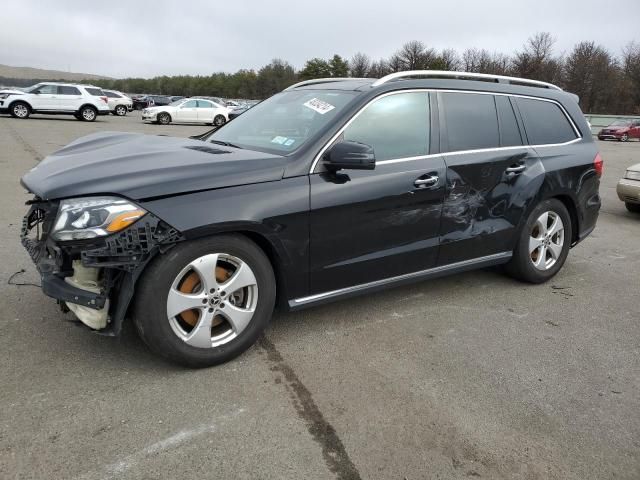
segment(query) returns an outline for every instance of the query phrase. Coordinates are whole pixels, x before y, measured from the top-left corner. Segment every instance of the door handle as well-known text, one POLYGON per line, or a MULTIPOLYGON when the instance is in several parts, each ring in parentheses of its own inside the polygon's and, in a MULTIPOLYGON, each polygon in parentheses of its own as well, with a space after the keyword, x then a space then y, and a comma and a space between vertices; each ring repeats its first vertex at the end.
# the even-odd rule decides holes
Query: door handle
POLYGON ((435 185, 438 181, 439 177, 435 175, 434 175, 424 178, 420 177, 414 181, 414 185, 417 187, 423 187, 435 185))
POLYGON ((516 165, 508 167, 506 170, 507 173, 511 173, 518 174, 523 172, 527 167, 525 164, 519 164, 521 165, 516 165))

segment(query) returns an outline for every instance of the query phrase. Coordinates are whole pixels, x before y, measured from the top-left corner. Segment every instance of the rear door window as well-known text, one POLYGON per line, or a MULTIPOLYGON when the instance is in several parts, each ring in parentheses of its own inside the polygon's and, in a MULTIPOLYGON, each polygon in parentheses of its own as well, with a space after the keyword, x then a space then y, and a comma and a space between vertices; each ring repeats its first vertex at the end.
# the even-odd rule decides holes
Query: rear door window
POLYGON ((76 87, 66 86, 58 86, 58 94, 61 95, 81 95, 81 93, 76 87))
POLYGON ((495 98, 498 114, 500 137, 500 142, 501 146, 516 146, 523 145, 523 143, 519 128, 511 102, 507 96, 495 96, 495 98))
POLYGON ((376 100, 367 106, 344 131, 343 140, 355 141, 369 145, 374 149, 376 160, 398 159, 428 154, 429 136, 429 98, 427 92, 410 92, 390 95, 376 100))
POLYGON ((445 119, 448 139, 448 152, 490 148, 500 147, 498 123, 494 95, 469 93, 442 93, 442 106, 445 119))
POLYGON ((517 98, 518 107, 522 116, 527 136, 530 144, 535 145, 557 144, 567 142, 579 138, 560 106, 554 102, 533 99, 521 98, 517 98))
POLYGON ((197 101, 198 105, 198 108, 213 108, 213 104, 211 102, 203 100, 199 100, 197 101))

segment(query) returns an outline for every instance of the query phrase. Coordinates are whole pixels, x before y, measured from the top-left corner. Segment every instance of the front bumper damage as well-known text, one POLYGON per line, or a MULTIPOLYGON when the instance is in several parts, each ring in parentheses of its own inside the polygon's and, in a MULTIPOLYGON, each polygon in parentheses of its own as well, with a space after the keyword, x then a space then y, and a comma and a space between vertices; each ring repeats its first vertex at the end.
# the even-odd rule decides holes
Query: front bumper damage
POLYGON ((45 294, 57 300, 64 312, 72 310, 80 320, 101 334, 114 336, 119 334, 138 279, 148 262, 158 254, 165 252, 178 242, 184 240, 182 234, 149 212, 132 225, 117 233, 104 237, 87 240, 56 242, 49 235, 57 214, 58 203, 35 199, 23 220, 21 240, 40 273, 42 289, 45 294))

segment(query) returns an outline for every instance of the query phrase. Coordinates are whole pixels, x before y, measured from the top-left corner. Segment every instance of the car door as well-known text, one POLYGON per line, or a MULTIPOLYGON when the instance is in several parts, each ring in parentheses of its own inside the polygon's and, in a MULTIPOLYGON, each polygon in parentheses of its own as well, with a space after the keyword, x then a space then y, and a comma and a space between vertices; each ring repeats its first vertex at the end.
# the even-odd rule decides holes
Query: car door
POLYGON ((180 122, 190 123, 191 122, 198 122, 198 108, 197 100, 188 100, 177 107, 175 115, 175 119, 180 122))
POLYGON ((446 168, 446 190, 443 205, 439 239, 440 245, 438 264, 445 265, 511 251, 519 222, 529 203, 536 196, 544 175, 544 170, 535 151, 526 146, 512 102, 508 96, 465 92, 440 92, 438 98, 442 136, 441 142, 446 168))
POLYGON ((75 111, 79 109, 82 99, 82 95, 79 89, 75 87, 71 86, 58 86, 57 92, 58 102, 58 109, 65 111, 75 111))
MULTIPOLYGON (((310 175, 310 289, 313 294, 364 284, 430 268, 436 264, 438 245, 438 230, 444 192, 444 160, 438 155, 429 155, 434 148, 430 140, 431 110, 429 93, 421 91, 394 92, 375 99, 354 116, 333 143, 348 140, 367 144, 373 147, 376 158, 375 170, 341 170, 335 173, 324 171, 310 175)), ((320 161, 316 169, 324 170, 320 161)))
POLYGON ((212 102, 204 100, 197 100, 197 121, 200 123, 213 123, 214 111, 214 106, 212 102))
POLYGON ((58 106, 57 99, 57 85, 44 84, 31 92, 33 94, 30 100, 33 108, 37 110, 56 110, 58 106))

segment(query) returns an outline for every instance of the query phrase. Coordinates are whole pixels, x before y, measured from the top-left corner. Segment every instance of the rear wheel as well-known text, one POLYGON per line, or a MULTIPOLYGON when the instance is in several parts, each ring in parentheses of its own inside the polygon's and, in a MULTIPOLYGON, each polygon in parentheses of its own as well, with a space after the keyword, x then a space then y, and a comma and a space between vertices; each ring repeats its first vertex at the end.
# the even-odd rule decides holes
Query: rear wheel
POLYGON ((22 119, 26 119, 30 116, 31 112, 29 105, 23 102, 16 102, 11 105, 10 110, 11 115, 16 118, 22 119))
POLYGON ((79 118, 84 121, 92 122, 96 120, 97 115, 97 111, 94 107, 90 106, 85 106, 83 107, 82 107, 79 113, 79 118))
POLYGON ((533 283, 542 283, 553 277, 562 267, 567 257, 572 237, 572 225, 570 215, 562 202, 556 199, 550 199, 542 202, 533 209, 522 229, 512 258, 507 267, 507 271, 513 276, 521 280, 533 283))
POLYGON ((150 348, 167 359, 191 367, 205 367, 225 362, 244 352, 255 342, 270 320, 275 302, 275 278, 269 261, 260 248, 244 237, 236 235, 223 235, 181 244, 155 260, 139 281, 134 308, 134 319, 141 337, 150 348))
POLYGON ((636 213, 640 213, 640 204, 633 203, 629 202, 625 202, 625 206, 628 211, 631 212, 636 213))
POLYGON ((167 125, 171 123, 171 118, 169 114, 164 112, 157 115, 157 122, 163 125, 167 125))
POLYGON ((127 110, 126 106, 122 105, 117 105, 115 109, 115 114, 118 116, 124 116, 127 114, 127 110))
POLYGON ((226 122, 226 120, 224 116, 222 115, 217 115, 214 117, 213 124, 213 125, 219 127, 225 124, 226 122))

